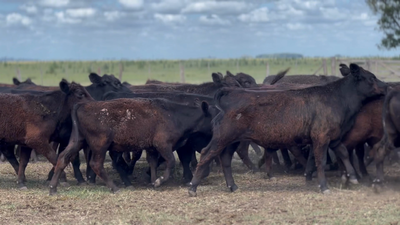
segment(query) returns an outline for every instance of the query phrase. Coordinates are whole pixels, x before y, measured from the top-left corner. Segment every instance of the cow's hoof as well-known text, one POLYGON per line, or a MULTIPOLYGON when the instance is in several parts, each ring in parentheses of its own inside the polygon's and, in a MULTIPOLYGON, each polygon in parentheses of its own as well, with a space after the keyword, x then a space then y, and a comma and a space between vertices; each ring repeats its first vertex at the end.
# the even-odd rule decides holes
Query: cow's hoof
POLYGON ((129 185, 124 187, 126 188, 124 189, 129 190, 134 190, 134 187, 131 185, 129 185))
POLYGON ((65 187, 70 187, 69 183, 65 182, 60 182, 60 186, 65 187))
POLYGON ((161 181, 162 177, 160 178, 158 178, 154 183, 154 187, 156 188, 160 186, 161 185, 161 181))
POLYGON ((322 190, 322 194, 326 195, 330 195, 331 193, 332 192, 328 189, 327 189, 323 191, 322 190))
POLYGON ((197 197, 197 193, 195 191, 189 190, 188 193, 189 193, 189 197, 197 197))
POLYGON ((78 181, 77 186, 87 186, 90 185, 86 182, 79 182, 78 181))
POLYGON ((359 183, 357 179, 355 178, 351 178, 350 177, 349 182, 354 185, 358 185, 359 183))
POLYGON ((49 193, 50 196, 53 196, 57 194, 57 188, 50 188, 49 193))
POLYGON ((348 180, 345 174, 344 173, 341 177, 341 181, 342 185, 345 185, 346 184, 348 180))
POLYGON ((269 177, 269 180, 272 181, 276 182, 277 180, 277 178, 272 176, 273 177, 269 177))
POLYGON ((120 192, 120 189, 116 187, 114 188, 112 188, 110 189, 113 194, 116 194, 120 192))
POLYGON ((227 188, 229 188, 231 192, 235 192, 238 188, 239 187, 235 184, 229 187, 227 188))
POLYGON ((372 186, 373 189, 375 193, 379 194, 380 193, 383 191, 382 183, 378 180, 374 180, 372 186))
POLYGON ((23 190, 27 190, 29 189, 25 186, 21 186, 23 187, 19 187, 19 190, 25 191, 23 190))

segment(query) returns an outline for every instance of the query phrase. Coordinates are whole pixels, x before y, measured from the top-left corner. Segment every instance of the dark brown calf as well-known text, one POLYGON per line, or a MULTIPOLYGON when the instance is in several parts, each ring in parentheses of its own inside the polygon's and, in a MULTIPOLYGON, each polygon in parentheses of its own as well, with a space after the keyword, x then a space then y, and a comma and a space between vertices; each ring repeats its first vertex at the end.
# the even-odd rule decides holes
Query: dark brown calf
MULTIPOLYGON (((183 144, 186 139, 194 132, 210 132, 212 116, 210 112, 215 116, 214 107, 210 110, 209 106, 206 102, 202 102, 201 107, 183 105, 160 99, 117 99, 115 100, 100 102, 92 102, 76 105, 72 113, 73 128, 70 141, 65 151, 60 154, 54 174, 50 184, 50 194, 56 193, 59 176, 71 159, 81 149, 82 145, 88 145, 92 153, 92 157, 90 161, 90 165, 97 175, 102 178, 110 189, 114 192, 118 190, 113 181, 109 179, 103 167, 104 158, 107 150, 119 152, 123 152, 128 150, 136 152, 145 149, 157 151, 166 161, 167 168, 163 176, 153 181, 155 187, 169 179, 170 173, 175 163, 175 159, 172 150, 183 144)), ((157 162, 153 157, 149 157, 153 160, 152 172, 153 174, 157 162)), ((147 152, 151 154, 152 151, 147 152)))
MULTIPOLYGON (((299 90, 276 92, 264 92, 225 88, 216 94, 216 103, 221 111, 214 120, 212 141, 202 150, 202 154, 189 190, 190 196, 195 196, 197 187, 210 160, 221 153, 226 146, 236 141, 250 140, 261 146, 274 149, 295 146, 303 146, 307 144, 312 144, 315 155, 320 188, 323 193, 329 193, 326 181, 324 170, 328 146, 339 151, 339 155, 344 162, 351 179, 356 179, 355 173, 348 159, 347 151, 339 148, 342 135, 350 129, 353 123, 354 117, 366 99, 383 94, 386 88, 386 84, 377 79, 372 73, 363 69, 355 64, 350 65, 351 74, 335 82, 320 86, 299 90)), ((228 173, 224 172, 227 185, 231 190, 235 190, 236 185, 230 172, 230 162, 222 166, 228 173)))
POLYGON ((60 90, 37 95, 25 94, 18 95, 10 94, 4 94, 0 95, 0 104, 2 107, 0 110, 0 124, 2 128, 0 131, 0 139, 2 144, 21 145, 29 150, 21 150, 21 160, 18 173, 18 182, 20 187, 25 187, 24 183, 25 177, 24 172, 28 161, 22 159, 29 159, 30 150, 34 149, 44 156, 54 165, 56 164, 56 155, 49 143, 54 137, 60 125, 70 117, 71 110, 74 104, 93 99, 81 85, 74 83, 69 84, 66 80, 60 81, 60 90))

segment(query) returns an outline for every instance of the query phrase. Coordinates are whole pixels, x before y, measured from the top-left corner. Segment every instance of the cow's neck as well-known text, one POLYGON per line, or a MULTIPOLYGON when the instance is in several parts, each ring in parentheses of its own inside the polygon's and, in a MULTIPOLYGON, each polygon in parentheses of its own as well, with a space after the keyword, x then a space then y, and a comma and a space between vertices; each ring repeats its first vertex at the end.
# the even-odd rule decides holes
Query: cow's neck
POLYGON ((100 96, 102 97, 101 93, 103 92, 98 88, 100 87, 95 87, 92 83, 92 85, 85 87, 85 88, 90 95, 91 95, 93 99, 97 100, 98 101, 103 99, 98 99, 99 95, 100 96))

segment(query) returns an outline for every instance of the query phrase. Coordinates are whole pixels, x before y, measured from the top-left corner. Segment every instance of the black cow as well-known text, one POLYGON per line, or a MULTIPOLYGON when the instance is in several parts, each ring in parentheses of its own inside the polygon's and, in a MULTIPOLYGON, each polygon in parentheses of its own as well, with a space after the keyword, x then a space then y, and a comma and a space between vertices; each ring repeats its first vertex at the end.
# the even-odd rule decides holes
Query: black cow
POLYGON ((379 143, 375 145, 371 151, 375 153, 374 156, 374 161, 376 165, 376 177, 373 181, 373 186, 377 192, 381 185, 384 180, 383 164, 385 156, 389 154, 391 151, 395 151, 400 157, 400 121, 398 117, 400 110, 400 91, 396 90, 390 90, 385 98, 382 110, 383 136, 379 143))
MULTIPOLYGON (((100 102, 92 102, 76 105, 72 113, 73 128, 69 145, 60 155, 55 169, 55 173, 50 184, 50 194, 56 193, 58 180, 61 173, 69 162, 72 156, 76 155, 83 145, 88 145, 92 152, 93 156, 89 163, 95 173, 103 179, 108 187, 115 193, 118 189, 112 181, 108 179, 103 167, 104 158, 107 150, 121 152, 129 150, 134 151, 142 151, 142 149, 154 150, 159 153, 166 161, 167 168, 162 176, 153 182, 155 187, 169 179, 171 170, 174 166, 175 160, 172 150, 183 144, 186 139, 193 133, 198 132, 210 132, 212 116, 216 114, 217 110, 213 107, 209 107, 208 103, 202 102, 201 107, 195 106, 189 106, 176 103, 163 99, 116 99, 116 100, 100 102)), ((154 162, 157 163, 151 155, 152 151, 149 150, 153 174, 155 170, 154 162)))
MULTIPOLYGON (((318 170, 318 177, 320 188, 323 193, 329 193, 325 177, 324 169, 328 146, 337 151, 345 164, 351 180, 357 180, 354 171, 348 159, 347 151, 341 144, 341 138, 351 127, 356 114, 366 99, 383 94, 386 88, 386 84, 377 79, 375 75, 354 64, 350 65, 351 74, 337 81, 321 86, 317 86, 300 90, 273 92, 250 91, 225 88, 216 94, 216 104, 221 110, 214 120, 213 131, 213 137, 208 146, 202 150, 202 154, 189 190, 190 196, 195 196, 197 187, 210 160, 221 153, 228 144, 244 140, 250 140, 265 148, 280 148, 312 144, 318 170)), ((238 189, 232 178, 230 163, 232 157, 228 155, 222 158, 224 173, 227 185, 232 191, 238 189)))

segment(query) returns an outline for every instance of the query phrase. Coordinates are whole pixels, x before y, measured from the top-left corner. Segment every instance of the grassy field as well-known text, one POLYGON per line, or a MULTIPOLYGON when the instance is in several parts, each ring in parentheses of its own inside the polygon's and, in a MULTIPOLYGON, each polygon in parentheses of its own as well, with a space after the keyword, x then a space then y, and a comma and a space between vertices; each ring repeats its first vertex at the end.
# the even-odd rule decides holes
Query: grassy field
MULTIPOLYGON (((102 74, 113 74, 118 77, 120 68, 123 68, 123 81, 127 81, 134 84, 142 84, 148 79, 158 79, 163 81, 176 82, 180 81, 180 65, 184 65, 186 83, 200 83, 211 80, 211 72, 220 72, 224 74, 228 70, 233 73, 244 72, 255 77, 258 83, 262 82, 266 75, 266 64, 269 63, 269 74, 274 74, 291 66, 288 75, 299 74, 313 74, 322 64, 323 58, 283 59, 204 59, 179 61, 167 60, 139 61, 66 61, 44 62, 4 62, 0 63, 0 83, 11 83, 12 77, 17 77, 18 71, 23 79, 30 78, 37 84, 48 85, 57 85, 62 78, 86 84, 90 83, 87 77, 90 72, 96 72, 102 74)), ((328 74, 331 74, 330 59, 327 59, 327 65, 328 74)), ((338 64, 336 69, 336 75, 339 75, 338 64)), ((323 74, 322 70, 317 74, 323 74)))
MULTIPOLYGON (((66 169, 70 187, 59 187, 57 196, 48 196, 48 189, 44 182, 51 165, 43 160, 38 163, 29 165, 27 170, 28 190, 23 191, 16 189, 15 176, 11 166, 7 163, 0 164, 1 181, 0 190, 0 216, 2 224, 191 224, 377 224, 398 224, 400 220, 400 181, 399 176, 400 168, 399 163, 386 168, 386 176, 389 182, 385 191, 380 194, 373 193, 371 188, 362 185, 342 190, 339 185, 340 179, 335 176, 336 172, 328 172, 328 181, 332 191, 332 195, 326 196, 319 193, 316 180, 306 186, 305 180, 300 171, 287 174, 276 170, 277 179, 273 181, 265 179, 262 172, 254 174, 250 173, 238 159, 233 159, 234 177, 239 188, 238 192, 232 193, 228 192, 222 174, 215 171, 200 184, 197 198, 188 197, 187 188, 181 182, 182 171, 178 165, 175 171, 174 178, 156 190, 148 184, 148 177, 145 173, 147 161, 139 161, 134 174, 133 188, 123 189, 118 194, 111 194, 99 179, 97 186, 76 186, 71 167, 66 169)), ((106 169, 117 183, 120 179, 107 161, 106 169)), ((256 155, 251 155, 252 159, 256 161, 256 155)), ((282 169, 275 165, 274 170, 282 169)), ((84 172, 85 164, 80 167, 84 172)))

